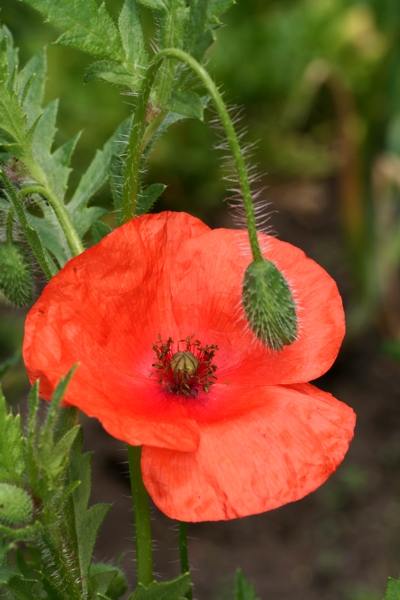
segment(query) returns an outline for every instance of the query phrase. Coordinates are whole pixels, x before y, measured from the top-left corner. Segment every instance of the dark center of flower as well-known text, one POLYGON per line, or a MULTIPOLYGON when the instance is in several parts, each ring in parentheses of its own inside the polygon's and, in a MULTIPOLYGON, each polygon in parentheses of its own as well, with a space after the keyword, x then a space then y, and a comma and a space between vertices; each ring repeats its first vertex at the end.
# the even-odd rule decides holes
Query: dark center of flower
POLYGON ((184 340, 180 340, 175 351, 173 339, 169 338, 163 343, 160 334, 157 343, 153 344, 153 349, 156 355, 156 360, 153 364, 154 370, 151 375, 156 374, 159 383, 164 391, 188 397, 196 397, 201 389, 208 394, 210 386, 217 380, 215 374, 217 367, 212 361, 218 347, 214 345, 202 346, 200 340, 193 340, 194 336, 189 336, 184 340))

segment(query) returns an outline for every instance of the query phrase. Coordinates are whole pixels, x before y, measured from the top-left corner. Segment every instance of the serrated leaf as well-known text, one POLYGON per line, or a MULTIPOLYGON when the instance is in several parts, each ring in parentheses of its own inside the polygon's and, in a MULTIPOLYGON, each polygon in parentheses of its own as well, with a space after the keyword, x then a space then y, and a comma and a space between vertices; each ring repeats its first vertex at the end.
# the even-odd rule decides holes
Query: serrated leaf
POLYGON ((102 60, 91 64, 85 72, 84 79, 85 83, 95 80, 101 80, 133 90, 139 89, 142 81, 142 78, 137 75, 134 71, 130 69, 128 64, 109 60, 102 60))
POLYGON ((207 49, 215 39, 214 29, 220 25, 219 16, 231 6, 235 4, 235 0, 191 0, 190 5, 190 11, 185 33, 185 50, 200 62, 207 49))
POLYGON ((173 91, 173 92, 167 106, 170 111, 190 118, 191 117, 197 118, 202 121, 204 120, 204 108, 202 100, 198 94, 190 91, 173 91))
POLYGON ((19 600, 41 600, 41 596, 34 591, 37 586, 37 580, 32 580, 24 579, 19 576, 14 576, 7 581, 7 586, 12 592, 15 597, 19 600))
POLYGON ((58 38, 57 42, 64 45, 73 47, 93 55, 114 60, 124 60, 124 55, 121 41, 114 23, 106 9, 104 2, 99 8, 94 0, 24 0, 30 5, 41 13, 52 23, 66 31, 58 38))
POLYGON ((0 41, 4 38, 6 39, 7 50, 6 51, 5 61, 7 65, 7 69, 8 73, 7 77, 9 81, 12 80, 18 66, 18 49, 13 46, 13 40, 12 35, 9 29, 4 25, 3 25, 0 31, 0 41))
POLYGON ((144 69, 148 63, 148 55, 146 49, 140 15, 136 0, 125 0, 123 7, 120 14, 118 24, 122 42, 124 48, 126 59, 128 62, 135 66, 135 69, 144 69))
POLYGON ((54 391, 48 409, 45 421, 40 432, 40 444, 44 447, 51 447, 53 444, 54 433, 57 422, 58 410, 62 401, 69 383, 75 371, 79 367, 76 365, 70 369, 70 370, 66 376, 61 378, 54 391))
POLYGON ((166 185, 162 184, 152 184, 140 193, 138 201, 138 205, 136 211, 136 216, 147 214, 155 202, 162 193, 166 188, 166 185))
POLYGON ((176 579, 168 582, 153 582, 147 587, 146 587, 139 583, 139 584, 135 591, 129 596, 128 600, 178 600, 183 597, 185 593, 189 590, 192 585, 189 573, 186 573, 176 579))
POLYGON ((18 485, 22 485, 23 481, 24 467, 22 430, 21 428, 20 415, 15 416, 8 412, 5 400, 0 387, 0 482, 18 485))
POLYGON ((44 171, 49 182, 60 199, 63 199, 67 188, 67 182, 71 171, 69 165, 72 154, 80 135, 80 132, 72 139, 61 146, 53 153, 51 152, 55 134, 57 130, 55 125, 58 107, 58 101, 56 100, 47 105, 37 123, 33 138, 33 148, 36 161, 44 171))
POLYGON ((90 567, 90 587, 92 594, 101 594, 105 595, 112 600, 116 600, 125 593, 127 586, 126 580, 122 572, 115 566, 102 563, 93 563, 90 567))
POLYGON ((255 596, 255 588, 251 585, 249 581, 240 570, 237 569, 235 577, 235 600, 261 600, 255 596))
POLYGON ((42 448, 40 454, 38 451, 37 459, 39 467, 45 470, 50 478, 54 479, 61 473, 65 466, 68 456, 69 451, 79 431, 80 427, 77 425, 65 433, 65 434, 49 452, 49 448, 47 447, 42 448))
POLYGON ((85 586, 89 580, 89 571, 92 557, 93 549, 99 528, 111 506, 104 504, 97 504, 87 509, 90 493, 90 478, 92 453, 87 453, 82 455, 83 439, 82 433, 80 431, 72 447, 70 454, 70 460, 69 473, 70 481, 81 480, 81 485, 74 490, 72 494, 72 498, 74 518, 74 525, 80 571, 80 575, 85 586))
POLYGON ((114 153, 119 149, 118 145, 122 137, 129 127, 131 119, 129 118, 124 121, 106 143, 102 150, 97 150, 94 158, 87 170, 83 175, 73 196, 70 201, 66 206, 67 211, 79 235, 82 237, 99 218, 108 211, 100 207, 87 207, 88 202, 107 180, 111 160, 114 153))
POLYGON ((0 568, 0 585, 3 584, 7 583, 11 577, 15 576, 16 574, 18 577, 18 572, 12 569, 2 566, 0 568))
POLYGON ((168 1, 166 0, 138 0, 139 4, 143 6, 152 10, 161 11, 167 11, 168 9, 168 1))
POLYGON ((20 73, 18 79, 18 94, 19 100, 27 117, 27 124, 29 128, 42 112, 42 105, 44 97, 46 73, 46 58, 45 51, 42 50, 31 58, 20 73))
POLYGON ((392 578, 388 578, 386 592, 384 600, 400 600, 400 581, 392 578))
POLYGON ((112 229, 108 224, 101 221, 97 221, 93 224, 92 229, 92 235, 94 244, 96 244, 102 240, 105 236, 112 232, 112 229))

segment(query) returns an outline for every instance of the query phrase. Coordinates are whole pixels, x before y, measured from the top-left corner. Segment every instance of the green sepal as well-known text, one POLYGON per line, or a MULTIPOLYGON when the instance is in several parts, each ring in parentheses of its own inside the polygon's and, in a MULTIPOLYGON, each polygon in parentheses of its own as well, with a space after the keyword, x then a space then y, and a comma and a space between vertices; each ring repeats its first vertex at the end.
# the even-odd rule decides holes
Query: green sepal
POLYGON ((31 497, 28 492, 21 487, 6 483, 0 483, 0 523, 11 526, 20 526, 28 524, 31 522, 33 515, 33 502, 31 497))
POLYGON ((396 580, 392 578, 388 578, 387 586, 385 595, 384 600, 400 600, 400 580, 396 580))
POLYGON ((112 229, 108 224, 101 221, 96 221, 92 226, 91 230, 93 239, 93 242, 96 244, 102 240, 105 236, 112 232, 112 229))
POLYGON ((148 213, 151 208, 158 198, 166 188, 166 185, 162 184, 152 184, 145 189, 141 191, 138 199, 138 203, 136 213, 137 216, 143 215, 148 213))
POLYGON ((186 573, 176 579, 171 581, 159 583, 154 581, 150 585, 146 587, 140 583, 136 589, 128 598, 128 600, 178 600, 184 597, 185 593, 191 588, 192 584, 189 573, 186 573))
POLYGON ((29 254, 21 244, 7 242, 4 244, 0 245, 0 290, 6 299, 15 306, 19 307, 23 307, 27 305, 32 301, 34 292, 33 281, 33 269, 29 254))
POLYGON ((264 259, 250 264, 245 273, 243 284, 242 300, 246 317, 253 332, 264 344, 273 350, 280 350, 286 345, 292 344, 297 338, 297 325, 296 306, 288 284, 284 277, 273 263, 264 259))
POLYGON ((189 91, 180 91, 173 91, 166 108, 175 113, 188 117, 196 118, 202 121, 204 120, 204 106, 201 97, 196 93, 189 91))
POLYGON ((235 578, 234 599, 237 600, 261 600, 256 597, 254 588, 249 581, 240 570, 236 570, 235 578))

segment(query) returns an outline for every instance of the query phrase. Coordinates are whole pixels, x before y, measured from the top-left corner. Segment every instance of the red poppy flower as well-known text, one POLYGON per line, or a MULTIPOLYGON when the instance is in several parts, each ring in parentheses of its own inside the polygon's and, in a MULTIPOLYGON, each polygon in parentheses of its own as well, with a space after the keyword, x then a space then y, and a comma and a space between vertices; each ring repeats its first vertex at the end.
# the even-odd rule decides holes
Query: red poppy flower
POLYGON ((58 381, 75 363, 80 363, 67 391, 65 401, 98 418, 110 434, 133 445, 143 445, 142 464, 144 483, 157 506, 170 517, 186 521, 231 519, 268 510, 298 499, 319 487, 341 462, 352 438, 355 416, 350 408, 306 382, 324 374, 336 357, 344 332, 344 314, 336 285, 326 272, 296 247, 265 235, 259 235, 267 257, 284 275, 294 295, 299 322, 298 340, 280 351, 271 351, 256 339, 245 318, 241 302, 243 274, 251 261, 246 232, 222 229, 213 230, 187 214, 166 212, 134 219, 67 264, 49 283, 27 317, 23 354, 31 381, 40 378, 40 395, 49 400, 58 381))

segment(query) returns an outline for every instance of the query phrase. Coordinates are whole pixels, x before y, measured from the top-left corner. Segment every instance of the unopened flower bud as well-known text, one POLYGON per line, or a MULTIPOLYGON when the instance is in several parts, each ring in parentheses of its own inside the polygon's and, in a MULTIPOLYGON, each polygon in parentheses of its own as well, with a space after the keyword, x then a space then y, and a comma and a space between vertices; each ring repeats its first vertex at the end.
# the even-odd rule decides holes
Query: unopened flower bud
POLYGON ((15 485, 6 483, 0 483, 0 523, 10 526, 15 526, 28 524, 32 520, 33 512, 33 503, 29 494, 23 489, 15 485))
POLYGON ((274 350, 279 350, 295 341, 297 337, 297 319, 294 300, 286 280, 273 263, 265 259, 261 261, 256 261, 250 264, 245 273, 243 284, 243 303, 245 314, 254 333, 265 345, 274 350))
POLYGON ((6 299, 16 306, 23 307, 30 303, 33 298, 33 272, 29 254, 21 244, 8 242, 0 246, 0 290, 6 299))

